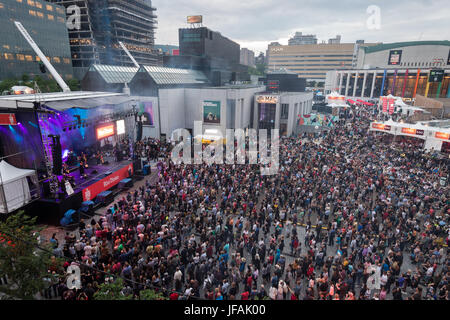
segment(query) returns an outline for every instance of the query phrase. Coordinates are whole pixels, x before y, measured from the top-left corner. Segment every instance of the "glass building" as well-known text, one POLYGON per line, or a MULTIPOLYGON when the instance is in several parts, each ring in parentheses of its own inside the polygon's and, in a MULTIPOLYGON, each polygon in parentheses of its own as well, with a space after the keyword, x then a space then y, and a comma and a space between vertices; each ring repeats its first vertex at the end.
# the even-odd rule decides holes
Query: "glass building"
POLYGON ((0 80, 11 78, 19 78, 24 74, 28 74, 31 78, 38 74, 45 79, 51 77, 50 72, 41 73, 39 66, 40 59, 16 27, 13 21, 20 21, 25 28, 48 59, 63 78, 67 80, 72 79, 73 75, 73 71, 68 33, 66 25, 66 17, 64 7, 52 4, 44 1, 34 0, 0 0, 0 80))

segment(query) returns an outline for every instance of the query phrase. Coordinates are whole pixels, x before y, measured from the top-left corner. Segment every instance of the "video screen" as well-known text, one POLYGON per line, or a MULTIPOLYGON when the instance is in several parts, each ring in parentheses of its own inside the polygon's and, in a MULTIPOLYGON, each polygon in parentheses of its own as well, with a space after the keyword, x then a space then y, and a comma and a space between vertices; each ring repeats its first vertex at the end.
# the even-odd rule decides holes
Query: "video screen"
POLYGON ((117 122, 116 120, 117 135, 121 135, 126 133, 125 126, 125 120, 118 120, 117 122))
POLYGON ((97 135, 97 139, 100 140, 114 135, 115 133, 115 128, 114 124, 110 124, 103 126, 96 129, 97 135))

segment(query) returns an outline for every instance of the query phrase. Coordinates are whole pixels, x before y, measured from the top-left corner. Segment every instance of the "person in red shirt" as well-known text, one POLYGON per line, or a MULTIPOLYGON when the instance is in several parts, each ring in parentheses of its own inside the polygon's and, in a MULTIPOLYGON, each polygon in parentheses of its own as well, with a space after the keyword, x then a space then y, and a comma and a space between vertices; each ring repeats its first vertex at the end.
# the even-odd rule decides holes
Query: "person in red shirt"
POLYGON ((247 290, 245 293, 244 291, 241 295, 241 300, 248 300, 249 298, 249 293, 247 290))

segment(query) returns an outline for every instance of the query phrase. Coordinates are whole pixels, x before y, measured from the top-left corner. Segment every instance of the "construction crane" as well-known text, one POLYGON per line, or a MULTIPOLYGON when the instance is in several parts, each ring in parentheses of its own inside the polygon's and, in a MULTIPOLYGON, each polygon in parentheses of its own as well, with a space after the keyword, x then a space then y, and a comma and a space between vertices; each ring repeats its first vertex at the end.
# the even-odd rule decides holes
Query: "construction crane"
POLYGON ((140 66, 134 58, 129 51, 122 42, 119 41, 119 43, 122 48, 132 61, 137 68, 140 68, 140 66))
POLYGON ((28 32, 21 23, 22 22, 15 21, 14 23, 25 39, 30 45, 35 52, 39 57, 45 66, 50 72, 51 74, 57 82, 60 87, 62 88, 63 92, 69 92, 71 91, 69 87, 58 73, 56 70, 48 60, 47 58, 40 49, 35 42, 28 32))

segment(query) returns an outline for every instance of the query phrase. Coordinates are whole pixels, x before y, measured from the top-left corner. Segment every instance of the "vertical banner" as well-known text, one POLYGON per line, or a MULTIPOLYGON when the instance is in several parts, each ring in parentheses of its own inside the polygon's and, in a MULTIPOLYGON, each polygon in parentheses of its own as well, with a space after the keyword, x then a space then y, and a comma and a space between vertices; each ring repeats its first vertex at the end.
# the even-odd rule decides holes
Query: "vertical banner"
POLYGON ((388 99, 386 97, 382 97, 383 110, 382 108, 383 113, 387 113, 388 111, 388 99))
POLYGON ((395 100, 393 99, 388 99, 389 109, 389 114, 393 114, 394 112, 395 104, 395 100))
POLYGON ((407 68, 404 78, 404 80, 402 92, 402 98, 403 98, 405 94, 406 84, 408 80, 408 77, 409 71, 407 68))

